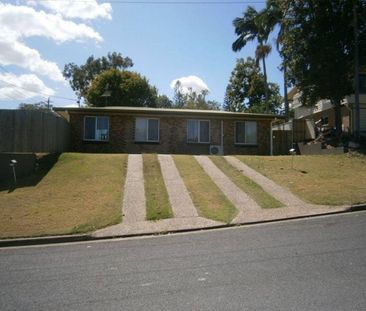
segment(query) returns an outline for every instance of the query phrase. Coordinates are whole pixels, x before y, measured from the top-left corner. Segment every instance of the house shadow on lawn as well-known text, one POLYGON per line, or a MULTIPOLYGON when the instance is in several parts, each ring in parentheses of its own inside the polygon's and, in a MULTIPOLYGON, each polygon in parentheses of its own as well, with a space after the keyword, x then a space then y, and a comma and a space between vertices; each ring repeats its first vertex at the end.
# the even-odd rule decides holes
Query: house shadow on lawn
POLYGON ((30 187, 37 185, 48 173, 52 168, 58 160, 60 153, 51 153, 53 154, 38 155, 36 160, 36 164, 33 172, 29 174, 22 176, 17 177, 17 181, 15 185, 12 178, 4 181, 0 181, 0 191, 4 191, 8 190, 8 194, 12 192, 17 188, 30 187))

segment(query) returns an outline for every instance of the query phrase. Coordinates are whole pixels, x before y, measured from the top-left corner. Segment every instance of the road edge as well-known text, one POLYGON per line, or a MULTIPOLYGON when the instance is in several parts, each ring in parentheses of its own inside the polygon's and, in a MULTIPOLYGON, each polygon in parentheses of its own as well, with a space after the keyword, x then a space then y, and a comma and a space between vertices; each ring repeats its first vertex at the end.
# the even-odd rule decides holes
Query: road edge
POLYGON ((155 236, 189 232, 206 231, 216 229, 247 226, 254 225, 279 222, 290 220, 312 218, 331 215, 351 213, 362 211, 366 211, 366 204, 362 204, 358 205, 352 205, 344 210, 332 211, 324 213, 309 215, 300 215, 291 217, 266 220, 262 220, 246 222, 235 224, 225 224, 201 228, 194 228, 173 230, 158 232, 151 232, 135 233, 120 235, 114 235, 99 237, 93 236, 93 233, 85 234, 67 235, 49 236, 25 238, 0 239, 0 248, 39 245, 56 244, 78 242, 98 240, 103 240, 121 238, 141 237, 148 236, 155 236))

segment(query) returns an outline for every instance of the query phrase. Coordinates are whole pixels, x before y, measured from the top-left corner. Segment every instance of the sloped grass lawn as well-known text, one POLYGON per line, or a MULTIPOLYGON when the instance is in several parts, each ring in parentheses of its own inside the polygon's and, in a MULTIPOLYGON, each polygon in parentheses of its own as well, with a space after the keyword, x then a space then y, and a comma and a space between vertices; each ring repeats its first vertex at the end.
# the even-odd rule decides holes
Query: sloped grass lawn
POLYGON ((287 188, 295 194, 307 201, 315 204, 336 205, 366 203, 366 156, 362 155, 343 154, 341 155, 316 155, 302 156, 298 155, 294 157, 294 166, 292 170, 291 165, 291 156, 278 156, 274 157, 264 156, 237 156, 237 158, 264 175, 281 185, 287 188))
POLYGON ((143 165, 144 181, 146 201, 146 216, 147 220, 156 220, 169 218, 173 217, 173 215, 169 200, 168 194, 166 189, 161 171, 160 163, 156 154, 143 154, 143 165))
POLYGON ((45 176, 40 181, 37 175, 42 174, 42 166, 39 173, 19 180, 19 187, 9 191, 2 186, 0 192, 0 237, 19 237, 64 234, 81 233, 90 231, 120 222, 122 217, 121 208, 123 186, 125 179, 127 163, 127 155, 65 153, 60 155, 57 161, 45 176))
POLYGON ((173 156, 173 157, 178 170, 191 197, 193 202, 201 216, 214 220, 230 223, 237 213, 238 212, 235 207, 222 192, 205 172, 194 158, 193 156, 179 155, 173 156))
POLYGON ((263 188, 249 178, 245 176, 237 169, 231 165, 222 157, 214 156, 209 157, 217 167, 237 186, 247 194, 254 200, 263 208, 276 208, 281 207, 284 205, 262 189, 263 188))

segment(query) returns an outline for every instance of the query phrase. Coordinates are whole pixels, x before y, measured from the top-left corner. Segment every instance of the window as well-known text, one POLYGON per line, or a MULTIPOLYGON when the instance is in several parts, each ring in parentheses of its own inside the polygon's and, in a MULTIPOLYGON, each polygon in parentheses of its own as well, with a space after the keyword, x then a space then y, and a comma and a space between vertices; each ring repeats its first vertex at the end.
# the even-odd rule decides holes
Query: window
POLYGON ((366 94, 366 74, 360 74, 359 77, 359 92, 362 94, 366 94))
POLYGON ((159 142, 159 119, 158 119, 136 118, 135 125, 135 141, 140 142, 159 142))
POLYGON ((187 123, 187 142, 192 143, 209 143, 210 141, 210 122, 207 120, 188 120, 187 123))
POLYGON ((84 119, 84 140, 95 141, 108 141, 109 139, 109 119, 108 117, 96 116, 86 116, 84 119))
POLYGON ((255 121, 245 121, 241 122, 236 122, 235 129, 235 138, 236 136, 235 143, 238 144, 257 144, 257 122, 255 121))

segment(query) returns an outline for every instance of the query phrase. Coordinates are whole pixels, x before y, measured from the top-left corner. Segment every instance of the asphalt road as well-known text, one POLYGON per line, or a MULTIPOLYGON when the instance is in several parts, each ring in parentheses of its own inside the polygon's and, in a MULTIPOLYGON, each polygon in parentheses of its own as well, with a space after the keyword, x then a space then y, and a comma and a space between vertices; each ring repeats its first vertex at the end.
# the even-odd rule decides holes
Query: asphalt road
POLYGON ((199 233, 159 237, 36 247, 0 249, 0 310, 237 310, 366 310, 366 211, 350 214, 199 233))

